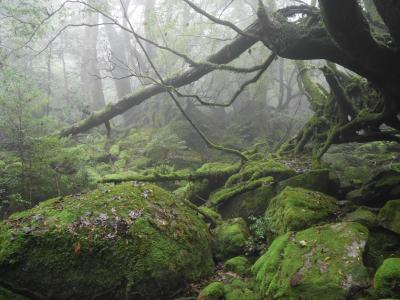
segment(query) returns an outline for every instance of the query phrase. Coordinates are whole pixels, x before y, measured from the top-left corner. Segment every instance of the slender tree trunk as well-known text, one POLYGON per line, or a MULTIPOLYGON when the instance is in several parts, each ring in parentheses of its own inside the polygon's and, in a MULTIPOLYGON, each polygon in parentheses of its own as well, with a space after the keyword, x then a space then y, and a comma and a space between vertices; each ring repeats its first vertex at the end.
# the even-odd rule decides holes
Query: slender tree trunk
MULTIPOLYGON (((89 100, 88 107, 91 112, 102 109, 105 105, 105 100, 100 72, 98 66, 97 52, 98 27, 86 27, 84 35, 85 42, 82 55, 81 72, 81 88, 82 94, 89 100)), ((88 18, 88 23, 97 24, 99 19, 99 14, 91 14, 88 18)))

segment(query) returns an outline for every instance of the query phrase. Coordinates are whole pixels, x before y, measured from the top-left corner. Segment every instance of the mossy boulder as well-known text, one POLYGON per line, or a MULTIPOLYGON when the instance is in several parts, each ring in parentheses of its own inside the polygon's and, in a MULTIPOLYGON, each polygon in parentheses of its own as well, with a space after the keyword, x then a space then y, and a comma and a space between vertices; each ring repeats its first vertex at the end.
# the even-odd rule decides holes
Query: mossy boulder
POLYGON ((224 260, 241 254, 245 251, 246 245, 250 235, 249 230, 245 221, 241 218, 237 218, 224 221, 219 225, 215 228, 214 233, 215 237, 214 242, 214 256, 219 260, 224 260))
POLYGON ((21 295, 18 295, 6 289, 2 288, 0 288, 0 300, 29 300, 29 298, 27 298, 21 295))
POLYGON ((257 284, 263 296, 269 299, 321 299, 338 300, 347 299, 352 291, 369 286, 369 279, 367 271, 362 262, 363 255, 368 235, 368 229, 359 223, 337 223, 314 227, 297 233, 289 232, 275 239, 266 253, 257 260, 252 269, 256 277, 257 284))
POLYGON ((238 279, 234 279, 231 283, 225 285, 224 288, 224 296, 225 300, 260 300, 261 298, 259 294, 255 291, 254 292, 254 287, 252 282, 250 282, 238 279))
POLYGON ((398 298, 400 295, 400 258, 389 258, 384 261, 377 271, 374 278, 374 284, 377 294, 381 297, 398 298))
POLYGON ((300 187, 311 190, 317 191, 328 194, 335 195, 337 191, 339 185, 336 181, 331 178, 330 171, 327 169, 320 169, 316 170, 312 170, 308 172, 294 176, 283 181, 278 184, 278 193, 284 189, 288 186, 293 187, 300 187))
POLYGON ((197 298, 197 300, 220 300, 224 295, 224 283, 220 282, 212 282, 203 289, 200 293, 197 298))
POLYGON ((400 236, 400 199, 398 200, 392 200, 387 202, 383 208, 379 211, 378 220, 381 226, 390 230, 395 233, 399 234, 400 236))
POLYGON ((388 170, 380 173, 373 177, 369 182, 364 185, 358 190, 350 192, 347 196, 348 199, 359 205, 363 205, 375 207, 381 207, 389 200, 396 199, 400 199, 400 172, 393 170, 388 170))
POLYGON ((380 227, 378 228, 371 228, 369 237, 367 245, 367 250, 365 258, 366 265, 374 271, 382 264, 385 259, 395 257, 400 257, 400 236, 390 231, 380 227))
POLYGON ((33 209, 12 215, 9 219, 0 224, 0 281, 5 282, 16 288, 23 287, 40 294, 45 298, 70 299, 88 299, 98 294, 103 297, 147 299, 167 298, 169 294, 188 282, 197 280, 212 273, 213 265, 208 229, 206 225, 195 212, 174 198, 172 194, 154 185, 128 183, 115 186, 103 186, 97 190, 84 194, 53 199, 43 202, 33 209))
POLYGON ((224 219, 239 217, 246 219, 250 216, 259 216, 263 215, 267 207, 269 202, 275 194, 273 187, 269 184, 263 185, 261 182, 260 187, 253 190, 248 191, 242 194, 239 194, 234 196, 228 200, 222 201, 220 205, 218 206, 218 210, 224 219))
POLYGON ((225 262, 224 265, 226 270, 229 271, 233 272, 239 275, 244 277, 249 275, 250 274, 251 274, 250 270, 251 266, 250 262, 246 257, 242 256, 238 256, 230 259, 225 262))
POLYGON ((322 193, 301 188, 298 187, 294 188, 287 186, 282 192, 272 199, 265 213, 265 217, 267 226, 267 231, 271 233, 272 237, 283 234, 289 231, 298 231, 309 227, 320 222, 325 221, 334 215, 338 208, 336 204, 335 198, 326 195, 322 193))
POLYGON ((357 222, 369 228, 377 227, 378 226, 377 213, 373 210, 371 208, 365 207, 359 207, 354 211, 350 213, 349 213, 344 217, 344 221, 353 222, 357 222))
POLYGON ((254 283, 251 281, 246 281, 239 279, 234 279, 230 282, 225 283, 221 282, 214 282, 205 287, 200 293, 196 300, 218 300, 222 299, 229 300, 257 300, 261 299, 260 295, 254 291, 254 283))

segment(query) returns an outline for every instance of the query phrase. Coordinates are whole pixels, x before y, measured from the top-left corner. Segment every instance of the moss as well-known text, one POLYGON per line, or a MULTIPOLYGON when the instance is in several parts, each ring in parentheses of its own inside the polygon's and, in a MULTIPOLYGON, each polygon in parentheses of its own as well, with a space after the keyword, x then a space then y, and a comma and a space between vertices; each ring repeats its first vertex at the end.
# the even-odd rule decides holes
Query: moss
POLYGON ((197 298, 197 300, 217 300, 221 299, 224 295, 224 284, 221 282, 214 282, 208 285, 202 290, 197 298))
POLYGON ((282 234, 292 230, 301 230, 332 217, 337 210, 336 201, 333 197, 328 196, 322 193, 299 188, 286 187, 282 192, 272 199, 265 213, 265 217, 267 225, 267 230, 274 236, 282 234))
POLYGON ((295 171, 287 167, 283 164, 272 159, 261 161, 250 161, 245 164, 242 168, 239 173, 232 175, 225 184, 227 188, 241 182, 255 180, 264 177, 272 177, 277 180, 281 180, 295 175, 295 171))
POLYGON ((283 181, 279 183, 278 192, 282 191, 286 186, 295 187, 301 187, 307 189, 321 192, 329 194, 331 191, 331 186, 330 173, 328 169, 320 169, 318 170, 313 170, 290 178, 283 181))
POLYGON ((400 197, 400 173, 393 170, 388 170, 380 173, 373 177, 369 182, 362 186, 361 191, 362 196, 357 203, 360 204, 377 207, 382 207, 388 200, 397 199, 400 197))
POLYGON ((242 256, 238 256, 228 260, 224 263, 226 270, 233 272, 241 276, 248 276, 250 273, 250 268, 251 266, 249 261, 246 257, 242 256))
POLYGON ((388 230, 381 228, 374 228, 370 229, 370 233, 367 245, 366 261, 366 265, 374 271, 382 264, 385 259, 393 257, 400 257, 400 236, 395 234, 388 230))
POLYGON ((24 287, 51 298, 57 295, 57 299, 88 298, 101 293, 110 296, 107 292, 112 290, 117 298, 126 295, 130 297, 145 298, 165 297, 185 282, 197 280, 211 273, 213 268, 209 240, 209 234, 205 224, 194 211, 173 198, 171 194, 156 186, 148 184, 133 185, 129 183, 116 186, 104 186, 90 193, 54 199, 43 202, 31 210, 15 214, 0 224, 0 281, 11 282, 18 287, 24 287))
POLYGON ((250 234, 247 226, 245 222, 242 218, 236 218, 225 221, 215 228, 214 233, 215 233, 214 248, 214 254, 217 259, 222 260, 238 255, 244 252, 246 246, 246 242, 248 239, 250 234))
POLYGON ((220 214, 211 208, 205 206, 201 206, 197 208, 203 213, 212 219, 213 219, 217 222, 221 222, 222 220, 222 218, 220 214))
POLYGON ((197 205, 201 205, 205 203, 207 200, 212 190, 212 186, 209 180, 207 179, 203 179, 201 180, 197 180, 188 184, 186 188, 184 197, 191 202, 197 205))
POLYGON ((256 189, 263 186, 270 186, 274 180, 271 176, 263 178, 252 180, 248 182, 236 185, 232 187, 227 187, 219 190, 214 194, 211 197, 210 201, 210 205, 217 206, 215 205, 220 205, 229 200, 237 196, 256 189))
POLYGON ((275 193, 273 186, 269 183, 266 186, 261 184, 261 186, 253 190, 246 192, 242 194, 236 195, 229 199, 229 201, 225 201, 218 206, 218 210, 225 219, 238 217, 242 217, 246 220, 251 216, 259 216, 263 215, 271 199, 274 197, 275 193))
POLYGON ((118 145, 115 145, 111 146, 111 147, 109 151, 110 154, 116 157, 118 157, 120 153, 120 146, 118 145))
POLYGON ((378 220, 381 226, 390 230, 398 234, 400 234, 400 200, 390 200, 392 201, 388 201, 385 205, 380 211, 378 216, 378 220))
POLYGON ((390 297, 395 298, 400 295, 400 258, 389 258, 384 261, 375 274, 374 283, 377 294, 381 297, 390 297))
POLYGON ((252 287, 250 283, 239 279, 235 279, 231 283, 224 286, 225 298, 225 300, 240 300, 244 299, 249 300, 258 300, 260 299, 260 295, 252 290, 252 287))
POLYGON ((257 285, 263 296, 269 299, 327 299, 334 300, 345 299, 353 289, 363 288, 369 285, 368 272, 361 262, 368 234, 368 230, 362 225, 355 223, 340 223, 315 227, 296 233, 289 232, 277 238, 272 244, 266 253, 257 260, 252 269, 256 276, 257 285))
POLYGON ((346 221, 353 222, 357 222, 369 228, 376 227, 378 226, 377 215, 376 213, 367 207, 358 207, 356 210, 346 215, 344 219, 346 221))

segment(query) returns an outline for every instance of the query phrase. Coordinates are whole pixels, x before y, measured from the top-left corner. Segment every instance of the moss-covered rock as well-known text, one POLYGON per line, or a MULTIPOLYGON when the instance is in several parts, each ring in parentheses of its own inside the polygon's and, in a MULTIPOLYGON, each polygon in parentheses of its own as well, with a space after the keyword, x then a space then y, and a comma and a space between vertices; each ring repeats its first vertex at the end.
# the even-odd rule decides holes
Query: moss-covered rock
POLYGON ((335 195, 337 191, 338 183, 331 178, 330 171, 327 169, 319 169, 317 170, 312 170, 308 172, 294 176, 283 181, 278 184, 278 193, 288 186, 293 187, 300 187, 311 190, 318 191, 323 193, 335 195))
POLYGON ((275 194, 273 187, 269 184, 265 185, 260 184, 262 185, 254 190, 253 190, 234 196, 227 201, 223 201, 218 207, 218 210, 224 219, 239 217, 246 219, 250 216, 259 216, 263 215, 267 207, 269 202, 275 194))
POLYGON ((0 280, 17 288, 23 287, 49 298, 66 299, 87 299, 97 295, 104 297, 146 299, 164 298, 188 281, 194 281, 210 274, 213 269, 208 231, 206 225, 195 212, 178 201, 168 192, 156 186, 148 184, 135 185, 131 183, 114 186, 104 186, 90 193, 49 200, 28 211, 12 215, 9 219, 0 224, 0 280))
POLYGON ((378 228, 371 228, 369 237, 367 245, 367 250, 365 258, 366 265, 374 271, 382 264, 385 259, 395 257, 400 257, 400 236, 390 231, 380 227, 378 228))
POLYGON ((268 231, 274 236, 280 235, 290 231, 296 231, 304 229, 320 222, 325 221, 334 215, 338 208, 337 207, 335 198, 326 195, 322 193, 301 188, 294 188, 287 186, 282 192, 272 199, 265 213, 265 217, 268 231))
POLYGON ((0 288, 0 300, 29 300, 29 299, 21 295, 18 295, 6 289, 0 288))
POLYGON ((229 300, 257 300, 261 299, 260 295, 254 291, 254 282, 251 280, 234 279, 230 282, 225 283, 221 282, 214 282, 205 287, 200 293, 197 298, 197 300, 218 300, 222 299, 229 300))
POLYGON ((381 297, 385 297, 396 298, 400 296, 400 258, 390 258, 386 259, 376 272, 374 280, 374 284, 377 294, 381 297))
POLYGON ((225 187, 217 191, 211 195, 208 205, 215 206, 225 206, 236 197, 245 194, 246 192, 253 191, 261 187, 271 187, 273 181, 273 177, 264 177, 261 178, 237 184, 233 186, 225 187))
POLYGON ((349 213, 344 217, 344 221, 353 222, 357 222, 369 228, 377 227, 378 226, 377 213, 371 209, 367 207, 359 207, 354 211, 350 213, 349 213))
POLYGON ((369 182, 362 186, 360 190, 352 192, 348 194, 347 198, 351 200, 355 203, 359 205, 364 205, 376 207, 381 207, 389 200, 396 199, 400 198, 400 172, 393 170, 387 170, 389 171, 384 171, 373 177, 369 182))
POLYGON ((378 220, 381 226, 390 230, 400 235, 400 199, 398 200, 392 200, 387 202, 383 208, 379 211, 378 220))
POLYGON ((197 298, 197 300, 220 300, 224 295, 224 284, 221 282, 212 282, 201 291, 197 298))
POLYGON ((246 243, 250 235, 249 230, 247 226, 245 221, 241 218, 236 218, 234 219, 226 220, 216 227, 214 231, 215 236, 214 245, 214 256, 219 260, 224 260, 241 254, 245 251, 246 243))
POLYGON ((250 270, 251 266, 250 262, 246 257, 242 256, 237 256, 226 261, 224 264, 226 270, 233 272, 239 275, 244 277, 249 275, 250 274, 251 274, 250 270))
POLYGON ((356 223, 339 223, 315 227, 296 233, 289 232, 275 239, 266 253, 257 260, 252 269, 256 276, 257 283, 262 295, 268 299, 320 299, 339 300, 346 299, 352 291, 369 286, 369 280, 367 270, 363 265, 362 258, 368 235, 368 230, 363 225, 356 223))
POLYGON ((252 289, 254 288, 251 282, 244 281, 239 279, 235 279, 237 280, 233 280, 230 284, 226 284, 224 287, 224 292, 225 300, 257 300, 261 299, 260 295, 252 289))

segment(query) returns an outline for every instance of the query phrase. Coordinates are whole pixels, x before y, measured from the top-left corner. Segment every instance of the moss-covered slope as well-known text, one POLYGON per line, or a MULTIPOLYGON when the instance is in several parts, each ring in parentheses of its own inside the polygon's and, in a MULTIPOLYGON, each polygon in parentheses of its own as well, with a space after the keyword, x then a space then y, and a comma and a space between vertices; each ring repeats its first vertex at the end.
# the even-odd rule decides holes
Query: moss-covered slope
POLYGON ((6 221, 0 224, 0 280, 17 288, 23 287, 48 298, 65 299, 90 299, 95 296, 117 299, 168 299, 170 293, 175 291, 186 282, 196 280, 212 272, 213 265, 209 242, 209 234, 205 224, 194 212, 173 198, 171 194, 153 185, 129 183, 116 186, 105 186, 90 193, 49 200, 30 210, 13 215, 6 221))

